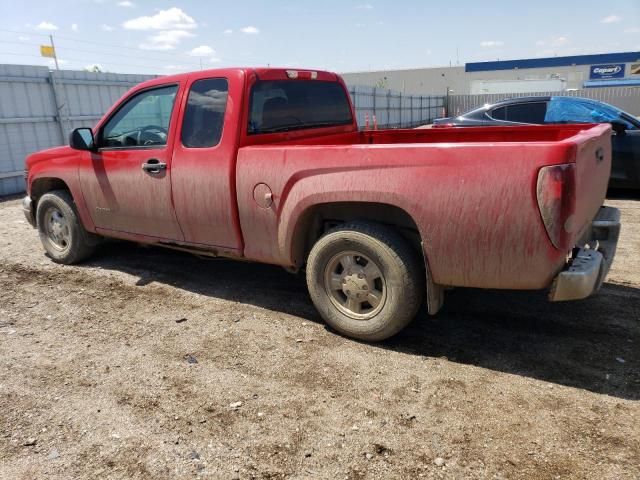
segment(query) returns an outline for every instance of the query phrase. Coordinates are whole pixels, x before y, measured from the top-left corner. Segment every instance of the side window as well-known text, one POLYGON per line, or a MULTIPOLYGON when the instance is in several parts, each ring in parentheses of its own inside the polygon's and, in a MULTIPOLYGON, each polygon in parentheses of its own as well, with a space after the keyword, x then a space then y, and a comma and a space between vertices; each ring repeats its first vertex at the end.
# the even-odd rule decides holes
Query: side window
POLYGON ((506 116, 506 120, 511 122, 535 124, 544 124, 547 107, 547 102, 530 102, 528 103, 512 104, 507 106, 506 116))
POLYGON ((197 148, 213 147, 220 142, 224 124, 224 117, 226 109, 228 94, 228 84, 226 79, 205 79, 194 82, 190 90, 184 115, 181 137, 182 144, 186 147, 197 148))
POLYGON ((490 112, 490 117, 497 120, 506 120, 506 107, 499 107, 490 112))
POLYGON ((145 91, 128 100, 107 122, 103 128, 101 134, 100 147, 125 147, 158 146, 166 145, 170 119, 178 87, 173 85, 145 91))

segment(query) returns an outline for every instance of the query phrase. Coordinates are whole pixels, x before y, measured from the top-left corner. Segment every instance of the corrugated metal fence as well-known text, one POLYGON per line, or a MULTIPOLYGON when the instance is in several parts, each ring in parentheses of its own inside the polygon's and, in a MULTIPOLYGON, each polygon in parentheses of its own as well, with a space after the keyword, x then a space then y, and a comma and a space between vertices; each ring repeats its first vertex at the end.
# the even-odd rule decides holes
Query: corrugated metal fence
POLYGON ((561 92, 540 92, 516 94, 490 94, 468 95, 451 95, 448 99, 448 116, 456 116, 483 105, 486 103, 491 104, 507 98, 530 96, 562 96, 583 97, 605 102, 618 107, 636 116, 640 116, 640 87, 610 87, 608 88, 597 88, 583 89, 575 91, 561 92))
POLYGON ((379 128, 409 128, 430 123, 434 119, 444 115, 445 97, 441 96, 408 95, 397 91, 373 87, 348 85, 349 91, 356 110, 358 124, 361 128, 365 126, 367 115, 369 119, 370 127, 373 127, 373 116, 374 114, 379 128))
POLYGON ((69 131, 80 126, 92 126, 117 99, 132 86, 154 76, 104 73, 93 73, 81 71, 51 71, 46 67, 14 65, 0 65, 0 196, 24 191, 24 159, 30 153, 49 147, 66 144, 69 131))

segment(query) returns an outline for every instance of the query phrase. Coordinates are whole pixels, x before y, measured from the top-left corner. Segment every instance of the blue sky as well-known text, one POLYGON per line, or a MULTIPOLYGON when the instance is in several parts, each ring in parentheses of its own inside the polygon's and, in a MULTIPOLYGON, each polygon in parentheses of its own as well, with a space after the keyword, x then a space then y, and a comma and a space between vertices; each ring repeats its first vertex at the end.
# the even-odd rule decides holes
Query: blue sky
POLYGON ((94 64, 110 72, 165 74, 196 69, 246 65, 298 66, 333 70, 341 72, 448 65, 473 61, 640 50, 640 0, 577 1, 573 0, 524 2, 499 0, 460 0, 453 2, 358 0, 271 0, 197 1, 191 0, 148 1, 138 0, 30 0, 21 2, 0 0, 0 63, 49 65, 51 60, 39 57, 39 45, 48 42, 48 35, 53 34, 62 69, 81 69, 94 64))

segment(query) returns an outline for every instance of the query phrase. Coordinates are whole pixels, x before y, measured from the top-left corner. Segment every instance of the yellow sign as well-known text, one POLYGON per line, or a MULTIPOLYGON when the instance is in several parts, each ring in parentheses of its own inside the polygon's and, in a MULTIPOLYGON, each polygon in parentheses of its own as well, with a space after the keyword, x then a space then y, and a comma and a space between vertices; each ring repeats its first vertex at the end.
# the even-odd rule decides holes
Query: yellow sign
POLYGON ((54 58, 56 57, 54 47, 46 45, 41 45, 40 48, 41 56, 45 57, 54 58))

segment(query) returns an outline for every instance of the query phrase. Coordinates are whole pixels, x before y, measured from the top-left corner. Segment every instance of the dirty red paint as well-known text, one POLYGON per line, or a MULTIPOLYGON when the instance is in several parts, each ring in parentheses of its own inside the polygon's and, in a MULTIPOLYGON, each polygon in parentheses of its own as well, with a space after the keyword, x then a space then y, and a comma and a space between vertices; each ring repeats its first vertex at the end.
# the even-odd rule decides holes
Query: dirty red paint
MULTIPOLYGON (((355 121, 351 125, 248 136, 248 91, 257 78, 287 79, 286 69, 222 69, 153 79, 130 90, 93 129, 97 132, 123 101, 145 88, 168 84, 180 85, 171 117, 168 145, 159 148, 82 152, 63 147, 34 154, 27 159, 29 192, 43 179, 54 178, 64 181, 74 197, 83 224, 91 232, 148 243, 165 243, 214 251, 221 254, 287 266, 296 266, 292 246, 299 221, 312 206, 335 202, 373 202, 402 208, 418 226, 434 282, 444 285, 490 288, 534 289, 547 287, 564 263, 566 254, 603 202, 610 170, 611 154, 609 126, 567 125, 526 127, 452 128, 358 132, 355 121), (188 89, 194 81, 207 78, 226 78, 230 89, 221 142, 213 148, 193 149, 183 147, 179 139, 188 89), (551 244, 541 216, 536 193, 538 173, 543 166, 575 163, 575 181, 570 197, 573 227, 558 249, 551 244), (139 166, 151 157, 168 163, 163 175, 150 177, 139 166), (260 184, 259 193, 270 192, 271 200, 259 206, 253 193, 260 184), (602 161, 594 160, 598 149, 605 155, 602 161)), ((335 73, 317 72, 318 80, 343 82, 335 73)))

